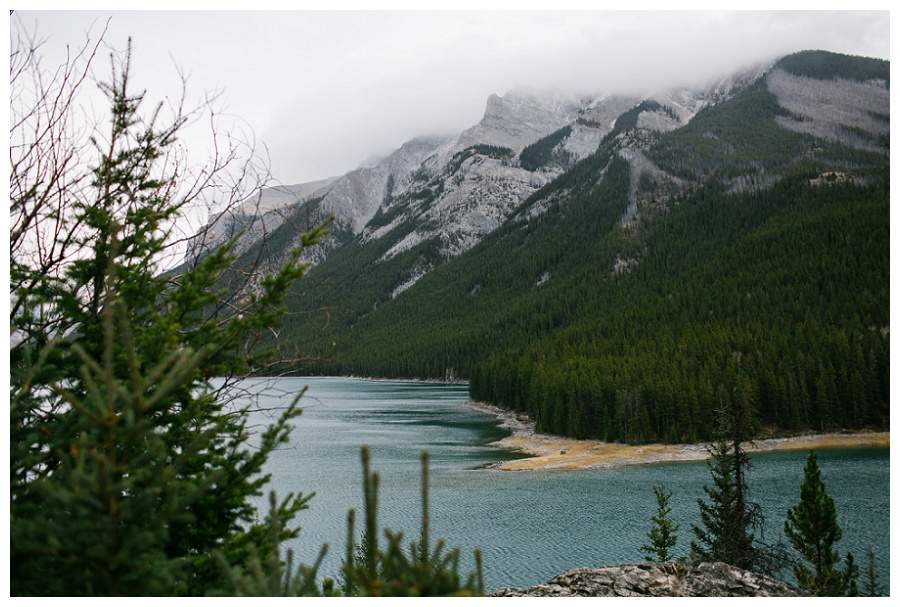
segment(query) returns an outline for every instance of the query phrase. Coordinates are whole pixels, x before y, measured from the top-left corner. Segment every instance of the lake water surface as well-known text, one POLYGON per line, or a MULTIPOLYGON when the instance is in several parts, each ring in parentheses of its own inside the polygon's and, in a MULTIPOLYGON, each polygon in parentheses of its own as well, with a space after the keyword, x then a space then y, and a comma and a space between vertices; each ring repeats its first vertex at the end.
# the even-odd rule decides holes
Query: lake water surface
MULTIPOLYGON (((535 585, 574 567, 612 565, 643 560, 640 546, 646 542, 656 505, 651 486, 662 483, 675 492, 670 501, 673 519, 680 525, 676 554, 688 554, 692 523, 699 522, 697 502, 710 478, 705 462, 656 464, 594 470, 509 472, 482 468, 487 464, 518 456, 487 445, 506 435, 493 417, 459 406, 469 398, 466 385, 318 378, 251 381, 256 388, 265 387, 259 404, 277 407, 308 385, 290 445, 272 455, 268 464, 277 494, 315 492, 308 509, 298 513, 301 536, 290 544, 301 562, 312 564, 323 544, 330 546, 320 574, 337 577, 346 544, 348 509, 357 509, 357 535, 363 519, 361 444, 370 446, 371 468, 380 474, 378 525, 402 532, 410 541, 418 537, 421 508, 421 451, 430 452, 430 533, 461 549, 461 574, 474 570, 473 548, 481 548, 486 590, 535 585)), ((824 450, 817 455, 828 494, 834 499, 843 533, 841 552, 851 551, 862 570, 868 546, 874 548, 881 585, 888 590, 890 550, 889 448, 824 450)), ((749 480, 752 499, 760 503, 766 520, 765 539, 773 542, 782 536, 786 509, 797 503, 806 451, 753 455, 749 480)))

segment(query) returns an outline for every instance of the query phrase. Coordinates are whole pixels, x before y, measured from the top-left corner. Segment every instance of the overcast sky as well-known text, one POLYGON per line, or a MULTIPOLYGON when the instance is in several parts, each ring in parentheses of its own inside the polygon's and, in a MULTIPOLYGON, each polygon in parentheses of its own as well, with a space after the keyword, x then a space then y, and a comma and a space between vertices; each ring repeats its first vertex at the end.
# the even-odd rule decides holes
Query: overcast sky
MULTIPOLYGON (((558 88, 578 92, 648 92, 672 84, 697 84, 745 65, 803 49, 818 49, 890 59, 890 12, 609 12, 605 11, 511 12, 290 11, 216 12, 170 11, 20 11, 11 16, 50 40, 43 50, 49 62, 65 43, 78 47, 89 31, 96 37, 110 20, 104 39, 111 48, 123 49, 132 36, 134 84, 157 96, 180 96, 179 69, 188 75, 188 100, 195 103, 207 92, 220 91, 229 116, 245 125, 268 148, 273 174, 280 183, 293 184, 345 173, 371 157, 385 155, 417 135, 458 133, 481 120, 487 97, 521 86, 558 88)), ((107 60, 96 63, 97 77, 107 77, 107 60)))

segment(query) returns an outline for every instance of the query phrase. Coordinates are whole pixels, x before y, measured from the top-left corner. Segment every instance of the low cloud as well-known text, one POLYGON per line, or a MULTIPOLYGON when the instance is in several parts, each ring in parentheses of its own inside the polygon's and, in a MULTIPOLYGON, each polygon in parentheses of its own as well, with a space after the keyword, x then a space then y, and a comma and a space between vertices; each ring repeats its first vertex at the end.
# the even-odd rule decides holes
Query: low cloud
MULTIPOLYGON (((414 136, 458 132, 480 120, 487 97, 521 86, 558 89, 579 93, 612 92, 649 93, 669 85, 698 84, 738 68, 800 50, 813 48, 889 59, 889 12, 804 12, 563 11, 469 12, 464 11, 376 12, 338 11, 182 12, 113 12, 106 38, 112 47, 123 48, 128 35, 134 38, 136 78, 148 91, 172 91, 178 65, 190 76, 189 87, 197 95, 219 89, 228 114, 242 120, 268 150, 276 177, 283 183, 297 183, 342 174, 373 155, 386 154, 414 136)), ((77 46, 92 23, 104 22, 111 14, 99 12, 17 11, 16 18, 36 24, 38 34, 54 38, 46 51, 58 53, 63 41, 77 46)), ((98 74, 107 65, 98 62, 98 74)))

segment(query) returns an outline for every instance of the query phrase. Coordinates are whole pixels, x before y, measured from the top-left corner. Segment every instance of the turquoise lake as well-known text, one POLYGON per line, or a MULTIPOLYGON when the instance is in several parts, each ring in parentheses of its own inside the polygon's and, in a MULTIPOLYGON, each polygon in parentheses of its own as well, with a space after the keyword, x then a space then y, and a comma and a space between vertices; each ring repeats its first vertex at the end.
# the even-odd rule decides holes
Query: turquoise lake
MULTIPOLYGON (((644 465, 594 470, 509 472, 483 468, 488 464, 519 456, 487 445, 507 435, 494 418, 461 406, 469 397, 465 385, 318 378, 244 381, 244 386, 258 393, 261 407, 280 407, 308 385, 289 445, 272 455, 268 464, 276 494, 316 492, 308 508, 297 515, 301 536, 290 543, 296 562, 313 563, 323 543, 330 547, 319 574, 336 578, 346 547, 348 509, 357 509, 357 535, 363 518, 361 444, 369 445, 372 469, 380 474, 378 527, 403 532, 408 541, 418 538, 421 508, 421 451, 429 451, 430 537, 444 537, 450 547, 460 547, 462 575, 474 570, 473 549, 482 549, 485 590, 536 585, 574 567, 612 565, 643 560, 640 546, 646 542, 656 504, 651 487, 660 483, 672 490, 672 518, 680 525, 676 554, 687 555, 693 523, 699 522, 697 501, 710 477, 705 462, 644 465)), ((852 552, 862 571, 868 547, 874 548, 880 584, 889 589, 890 543, 890 448, 822 450, 817 457, 828 493, 834 499, 843 533, 840 552, 852 552)), ((781 537, 786 510, 798 502, 806 451, 753 455, 749 478, 751 498, 761 504, 765 518, 764 539, 773 543, 781 537)), ((264 413, 253 413, 255 421, 266 422, 264 413)))

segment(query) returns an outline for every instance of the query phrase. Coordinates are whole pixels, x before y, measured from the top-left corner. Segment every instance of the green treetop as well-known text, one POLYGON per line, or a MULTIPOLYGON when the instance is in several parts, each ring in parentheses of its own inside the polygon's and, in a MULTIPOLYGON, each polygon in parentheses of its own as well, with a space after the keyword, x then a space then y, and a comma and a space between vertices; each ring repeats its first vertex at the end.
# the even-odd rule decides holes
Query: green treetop
POLYGON ((795 565, 793 569, 799 586, 813 596, 841 596, 856 593, 856 570, 852 557, 848 552, 843 570, 838 569, 840 558, 835 546, 842 536, 833 500, 826 492, 818 465, 815 451, 810 451, 804 470, 804 477, 800 490, 800 502, 788 509, 784 531, 791 544, 799 553, 803 560, 795 565))
POLYGON ((672 550, 677 542, 677 532, 680 526, 670 519, 671 507, 667 504, 673 492, 662 486, 654 486, 653 491, 657 501, 657 512, 651 519, 654 525, 648 533, 650 543, 641 546, 641 550, 649 561, 664 562, 671 560, 674 556, 672 550))

